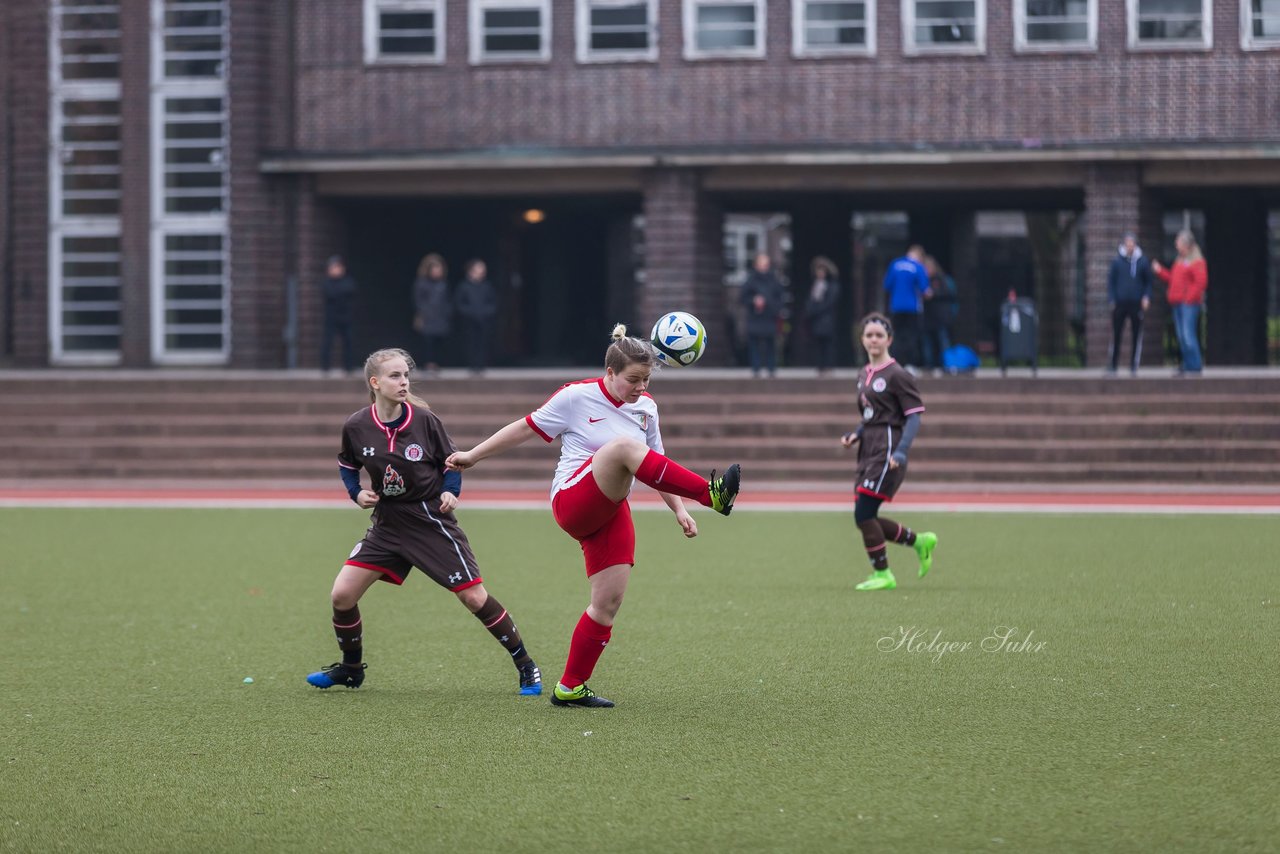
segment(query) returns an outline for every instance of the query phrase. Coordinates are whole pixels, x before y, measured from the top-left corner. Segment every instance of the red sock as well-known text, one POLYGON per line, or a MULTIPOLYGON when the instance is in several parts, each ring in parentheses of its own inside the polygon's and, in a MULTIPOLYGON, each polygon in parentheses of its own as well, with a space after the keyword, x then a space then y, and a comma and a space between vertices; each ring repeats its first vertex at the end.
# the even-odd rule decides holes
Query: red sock
POLYGON ((559 682, 567 688, 573 689, 587 681, 591 676, 595 666, 611 636, 611 627, 599 624, 584 612, 573 631, 570 648, 563 676, 559 682))
POLYGON ((663 492, 694 500, 708 507, 712 506, 708 481, 672 460, 650 449, 644 460, 635 473, 635 477, 643 483, 663 492))

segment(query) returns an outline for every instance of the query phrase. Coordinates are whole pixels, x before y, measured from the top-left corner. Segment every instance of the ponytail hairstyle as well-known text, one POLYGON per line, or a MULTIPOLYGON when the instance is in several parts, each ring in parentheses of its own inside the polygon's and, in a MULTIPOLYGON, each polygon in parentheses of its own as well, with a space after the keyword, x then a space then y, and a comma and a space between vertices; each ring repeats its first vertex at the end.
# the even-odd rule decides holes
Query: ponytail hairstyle
POLYGON ((1185 258, 1186 263, 1192 263, 1204 259, 1193 232, 1189 229, 1183 229, 1177 235, 1177 239, 1182 240, 1188 245, 1188 249, 1185 258))
MULTIPOLYGON (((399 348, 386 348, 371 353, 365 361, 364 372, 371 402, 376 402, 376 394, 370 384, 370 380, 379 375, 381 367, 385 362, 398 357, 404 359, 411 373, 416 367, 415 361, 407 351, 399 348)), ((430 408, 426 401, 410 392, 406 398, 413 406, 424 409, 430 408)))
POLYGON ((612 342, 606 353, 605 365, 606 369, 612 369, 615 374, 619 374, 631 365, 641 365, 653 368, 657 366, 656 354, 651 343, 639 338, 627 336, 627 327, 620 323, 615 325, 611 334, 612 342))
POLYGON ((858 328, 858 339, 860 340, 865 328, 870 324, 880 324, 884 329, 888 338, 892 339, 893 335, 893 328, 891 323, 887 317, 883 314, 878 312, 872 312, 864 317, 860 322, 858 328))

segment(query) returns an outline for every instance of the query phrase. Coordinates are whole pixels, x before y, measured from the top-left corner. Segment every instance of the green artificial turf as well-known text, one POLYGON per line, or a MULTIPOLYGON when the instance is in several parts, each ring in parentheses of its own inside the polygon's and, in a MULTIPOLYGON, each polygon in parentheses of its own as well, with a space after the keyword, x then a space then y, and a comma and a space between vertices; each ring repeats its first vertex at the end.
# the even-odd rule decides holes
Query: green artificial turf
MULTIPOLYGON (((334 573, 366 524, 359 511, 79 510, 0 510, 3 552, 0 580, 0 851, 951 851, 1275 851, 1280 832, 1276 736, 1278 626, 1275 520, 1263 517, 903 515, 901 521, 940 533, 933 574, 918 582, 913 552, 891 545, 896 592, 853 593, 869 569, 847 514, 697 513, 702 536, 686 542, 668 513, 638 512, 639 560, 620 620, 591 684, 619 705, 609 712, 552 708, 546 698, 519 698, 509 658, 455 599, 416 572, 402 589, 380 583, 362 601, 369 678, 360 691, 310 689, 303 675, 337 658, 327 597, 334 573)), ((550 686, 561 672, 570 632, 588 596, 577 546, 542 512, 463 511, 489 589, 513 614, 550 686)))

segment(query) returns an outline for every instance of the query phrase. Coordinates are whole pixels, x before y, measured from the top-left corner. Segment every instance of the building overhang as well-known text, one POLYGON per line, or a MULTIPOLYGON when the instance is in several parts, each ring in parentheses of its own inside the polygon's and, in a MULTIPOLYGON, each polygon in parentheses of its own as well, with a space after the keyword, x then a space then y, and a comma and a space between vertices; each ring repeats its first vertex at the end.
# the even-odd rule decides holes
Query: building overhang
POLYGON ((703 188, 712 192, 845 192, 932 189, 1058 189, 1083 187, 1090 165, 1131 163, 1141 166, 1143 184, 1152 187, 1280 187, 1280 145, 1170 145, 1051 148, 1028 143, 1016 148, 874 150, 866 149, 674 150, 606 153, 595 150, 491 150, 458 153, 272 154, 260 161, 265 175, 313 175, 319 194, 335 196, 419 196, 641 193, 646 171, 665 168, 697 169, 703 175, 703 188))

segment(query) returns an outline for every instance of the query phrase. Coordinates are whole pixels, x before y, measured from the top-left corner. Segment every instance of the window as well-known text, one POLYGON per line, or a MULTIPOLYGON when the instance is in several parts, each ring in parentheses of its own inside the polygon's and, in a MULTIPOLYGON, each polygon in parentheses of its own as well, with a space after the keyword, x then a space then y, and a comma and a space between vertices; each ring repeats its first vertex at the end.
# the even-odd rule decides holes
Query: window
POLYGON ((470 59, 472 63, 499 62, 544 62, 550 58, 550 0, 471 0, 470 15, 470 59))
POLYGON ((871 55, 875 53, 875 0, 793 0, 793 56, 816 56, 852 54, 871 55))
POLYGON ((580 62, 634 60, 652 60, 657 57, 656 0, 577 0, 577 57, 580 62))
POLYGON ((902 0, 904 52, 909 55, 928 53, 948 53, 977 54, 985 52, 985 0, 902 0))
POLYGON ((1097 0, 1015 0, 1015 48, 1019 51, 1095 50, 1097 43, 1097 0))
POLYGON ((225 77, 226 43, 226 0, 163 0, 160 55, 162 66, 162 76, 168 79, 219 79, 225 77))
POLYGON ((1246 49, 1260 49, 1280 47, 1280 0, 1242 0, 1242 46, 1246 49))
POLYGON ((159 58, 153 66, 151 109, 151 339, 152 359, 159 364, 224 364, 230 356, 230 299, 228 219, 229 194, 229 111, 224 50, 229 0, 151 0, 162 24, 153 34, 153 52, 159 58), (174 41, 189 36, 200 41, 174 41))
POLYGON ((442 63, 444 59, 445 28, 444 24, 445 6, 443 0, 364 0, 364 43, 366 63, 398 63, 411 64, 442 63))
POLYGON ((1212 25, 1209 9, 1210 0, 1126 0, 1129 23, 1128 44, 1130 48, 1169 48, 1208 49, 1212 44, 1212 25))
POLYGON ((50 5, 50 155, 49 262, 49 326, 50 360, 56 364, 113 364, 119 362, 121 345, 121 261, 120 238, 121 178, 121 120, 119 3, 114 0, 59 0, 50 5))
POLYGON ((733 57, 763 58, 765 54, 765 0, 684 0, 685 57, 691 59, 733 57))

